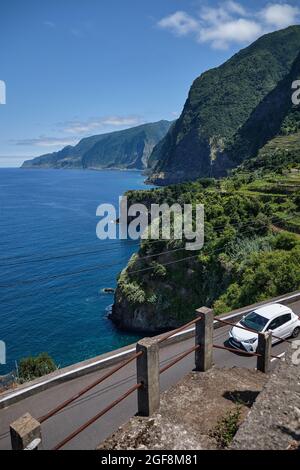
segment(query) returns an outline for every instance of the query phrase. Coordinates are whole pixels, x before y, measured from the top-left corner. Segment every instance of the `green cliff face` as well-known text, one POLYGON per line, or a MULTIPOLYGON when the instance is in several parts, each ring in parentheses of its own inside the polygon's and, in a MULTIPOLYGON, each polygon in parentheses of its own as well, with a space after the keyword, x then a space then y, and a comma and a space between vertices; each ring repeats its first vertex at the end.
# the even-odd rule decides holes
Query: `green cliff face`
MULTIPOLYGON (((206 72, 196 79, 191 88, 181 116, 171 128, 163 140, 154 149, 149 161, 154 168, 150 180, 159 184, 175 183, 200 177, 223 176, 227 170, 234 167, 245 158, 254 157, 259 147, 274 135, 280 126, 279 118, 285 114, 281 112, 272 129, 265 125, 260 131, 259 139, 253 139, 261 115, 261 122, 268 113, 268 105, 273 112, 276 100, 278 110, 287 96, 280 86, 282 82, 290 73, 300 49, 300 26, 293 26, 264 36, 246 48, 242 50, 221 66, 206 72), (250 140, 251 146, 247 148, 250 140)), ((285 91, 291 95, 291 83, 285 91)))
POLYGON ((167 121, 158 121, 160 122, 146 124, 129 129, 90 137, 83 139, 75 146, 68 146, 58 152, 40 156, 32 160, 24 162, 23 168, 69 168, 98 169, 109 168, 132 169, 143 169, 147 167, 149 157, 154 147, 165 135, 170 127, 171 123, 167 121))
MULTIPOLYGON (((153 333, 178 327, 194 318, 195 309, 203 305, 214 308, 217 314, 300 289, 300 153, 293 163, 286 164, 283 158, 281 167, 265 173, 258 161, 247 172, 245 167, 233 177, 217 181, 213 179, 208 187, 206 180, 201 180, 154 191, 150 195, 140 192, 129 195, 135 202, 160 203, 164 200, 199 203, 205 204, 205 245, 201 251, 193 252, 185 251, 185 243, 177 240, 165 241, 143 241, 139 252, 134 255, 119 277, 111 319, 122 329, 153 333)), ((271 166, 273 149, 269 149, 269 165, 271 166)))
POLYGON ((195 252, 185 251, 185 241, 175 240, 143 240, 139 249, 119 276, 111 319, 121 328, 153 333, 177 327, 192 319, 196 308, 203 305, 213 307, 217 314, 300 289, 300 115, 297 108, 292 108, 287 114, 277 135, 262 147, 255 158, 247 159, 228 177, 217 180, 207 178, 147 191, 131 191, 127 194, 129 202, 142 202, 149 208, 152 203, 205 204, 205 243, 202 250, 195 252))
POLYGON ((225 151, 230 157, 232 161, 239 163, 257 155, 264 145, 278 135, 288 135, 296 132, 300 129, 299 125, 300 121, 300 107, 292 104, 292 83, 296 80, 300 79, 300 55, 299 53, 293 64, 290 72, 261 102, 256 108, 244 125, 240 127, 232 140, 228 145, 225 151))

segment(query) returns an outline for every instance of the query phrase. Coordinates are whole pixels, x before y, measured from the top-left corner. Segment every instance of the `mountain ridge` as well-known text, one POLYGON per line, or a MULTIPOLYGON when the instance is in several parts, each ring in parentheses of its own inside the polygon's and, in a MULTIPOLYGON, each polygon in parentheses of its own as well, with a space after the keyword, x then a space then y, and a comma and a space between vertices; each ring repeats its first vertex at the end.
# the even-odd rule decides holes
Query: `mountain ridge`
POLYGON ((132 128, 88 137, 82 139, 74 146, 67 146, 59 151, 42 155, 33 159, 24 162, 21 168, 39 168, 70 169, 74 168, 81 169, 107 169, 111 168, 128 169, 137 169, 141 170, 147 168, 148 164, 148 160, 154 146, 164 137, 170 126, 171 122, 164 120, 156 122, 143 124, 132 128))
POLYGON ((300 48, 300 26, 297 25, 265 35, 246 48, 241 50, 222 65, 207 71, 194 80, 181 115, 163 139, 154 149, 149 159, 150 164, 154 166, 149 181, 161 185, 191 180, 200 177, 214 177, 225 176, 227 172, 238 164, 229 151, 230 147, 234 147, 239 129, 244 126, 259 105, 279 84, 290 72, 300 48))

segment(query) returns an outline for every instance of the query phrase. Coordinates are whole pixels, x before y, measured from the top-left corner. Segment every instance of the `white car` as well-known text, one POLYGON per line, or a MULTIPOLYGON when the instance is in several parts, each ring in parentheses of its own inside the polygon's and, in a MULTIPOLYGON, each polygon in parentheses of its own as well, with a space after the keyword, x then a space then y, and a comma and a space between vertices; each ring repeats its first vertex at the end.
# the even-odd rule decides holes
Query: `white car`
MULTIPOLYGON (((271 304, 265 305, 256 309, 243 317, 237 325, 254 331, 250 331, 247 331, 236 326, 232 328, 229 334, 229 342, 231 347, 244 350, 248 352, 256 352, 258 341, 258 335, 254 332, 255 331, 259 332, 271 331, 276 336, 283 339, 291 337, 296 338, 300 332, 300 319, 290 308, 281 304, 271 304)), ((281 340, 273 337, 272 340, 272 344, 273 344, 281 340)))

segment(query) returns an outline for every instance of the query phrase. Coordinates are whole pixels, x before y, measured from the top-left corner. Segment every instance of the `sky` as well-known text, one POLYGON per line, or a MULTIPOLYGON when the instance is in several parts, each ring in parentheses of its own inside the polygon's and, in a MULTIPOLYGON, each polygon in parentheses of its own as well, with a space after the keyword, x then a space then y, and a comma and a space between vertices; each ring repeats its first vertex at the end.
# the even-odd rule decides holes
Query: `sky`
POLYGON ((190 87, 194 79, 207 69, 220 65, 237 51, 246 46, 265 33, 300 23, 300 0, 273 1, 255 0, 226 1, 185 0, 42 0, 1 0, 0 11, 0 167, 17 167, 27 158, 59 150, 66 145, 75 144, 83 137, 118 130, 161 119, 174 120, 180 115, 190 87))

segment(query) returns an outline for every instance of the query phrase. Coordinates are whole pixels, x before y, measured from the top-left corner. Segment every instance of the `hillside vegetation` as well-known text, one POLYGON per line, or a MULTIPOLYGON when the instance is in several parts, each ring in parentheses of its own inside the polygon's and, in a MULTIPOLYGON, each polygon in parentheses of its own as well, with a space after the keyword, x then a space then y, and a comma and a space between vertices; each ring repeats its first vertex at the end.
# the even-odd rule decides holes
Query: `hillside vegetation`
POLYGON ((205 244, 203 249, 197 252, 185 251, 185 242, 176 240, 143 241, 138 254, 134 255, 126 268, 119 276, 112 317, 116 324, 122 328, 152 332, 175 327, 193 318, 195 309, 201 305, 212 306, 218 314, 298 289, 300 285, 300 155, 299 143, 300 133, 292 135, 280 136, 269 142, 261 151, 257 158, 247 161, 229 177, 220 180, 204 179, 149 191, 136 191, 128 193, 129 200, 143 202, 149 206, 152 202, 161 203, 202 203, 205 207, 205 244))

